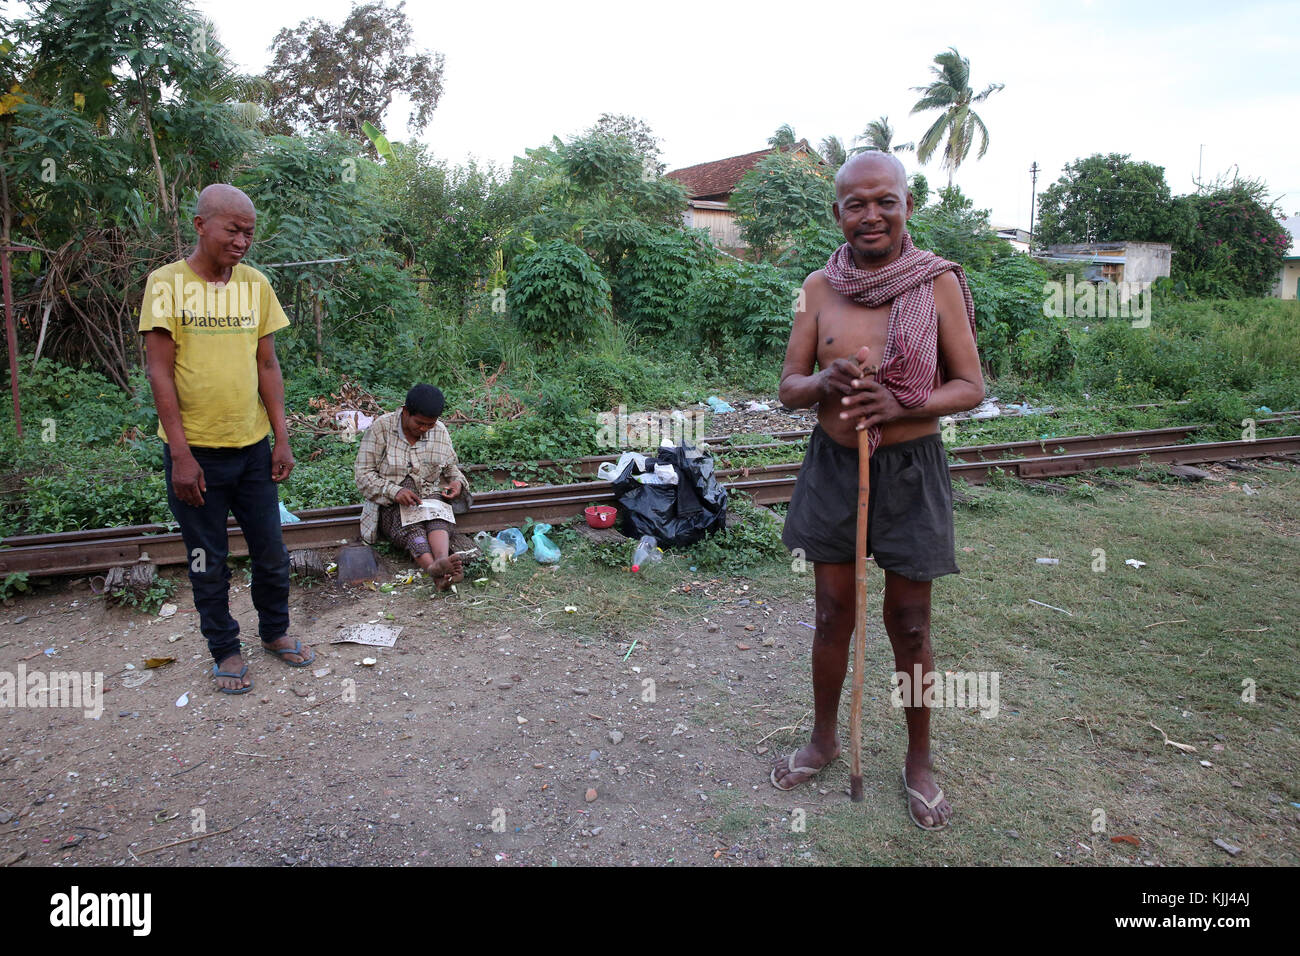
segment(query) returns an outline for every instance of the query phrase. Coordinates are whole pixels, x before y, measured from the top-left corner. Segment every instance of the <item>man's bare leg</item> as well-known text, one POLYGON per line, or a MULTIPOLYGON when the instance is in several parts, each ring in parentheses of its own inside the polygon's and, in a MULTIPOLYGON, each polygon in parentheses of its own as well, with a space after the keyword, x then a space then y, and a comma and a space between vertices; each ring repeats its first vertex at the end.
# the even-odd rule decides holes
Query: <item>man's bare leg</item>
MULTIPOLYGON (((931 583, 913 581, 887 570, 883 614, 884 623, 894 651, 896 670, 906 674, 909 681, 914 681, 915 667, 919 664, 922 675, 931 675, 934 669, 930 637, 931 583)), ((933 776, 930 748, 930 709, 923 706, 904 707, 908 744, 905 767, 908 786, 932 800, 940 789, 933 776)), ((919 799, 909 796, 912 812, 925 826, 938 826, 950 819, 953 810, 945 798, 931 810, 919 799)), ((916 699, 923 688, 912 686, 912 700, 916 699)))
MULTIPOLYGON (((795 753, 793 763, 797 767, 821 768, 837 758, 841 749, 837 733, 838 707, 848 664, 849 651, 855 620, 855 564, 847 563, 815 563, 816 625, 812 650, 812 670, 814 697, 814 724, 809 744, 795 753)), ((775 779, 786 788, 805 782, 812 774, 792 774, 787 759, 781 759, 774 769, 775 779)))

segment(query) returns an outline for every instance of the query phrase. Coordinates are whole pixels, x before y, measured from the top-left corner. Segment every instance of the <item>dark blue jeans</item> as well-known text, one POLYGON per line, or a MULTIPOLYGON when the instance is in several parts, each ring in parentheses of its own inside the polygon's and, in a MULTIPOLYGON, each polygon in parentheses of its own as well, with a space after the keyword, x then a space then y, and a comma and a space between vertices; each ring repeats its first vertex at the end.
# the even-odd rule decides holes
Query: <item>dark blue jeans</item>
POLYGON ((269 438, 251 446, 230 449, 192 448, 192 453, 202 469, 206 486, 203 507, 194 507, 179 500, 172 486, 172 460, 169 447, 164 443, 164 461, 169 507, 180 527, 190 561, 189 576, 202 631, 215 662, 239 652, 239 625, 230 614, 228 602, 229 584, 227 518, 232 511, 248 545, 252 562, 251 598, 259 616, 259 634, 263 642, 271 642, 286 634, 289 624, 288 601, 291 565, 282 538, 277 484, 271 479, 271 447, 269 438))

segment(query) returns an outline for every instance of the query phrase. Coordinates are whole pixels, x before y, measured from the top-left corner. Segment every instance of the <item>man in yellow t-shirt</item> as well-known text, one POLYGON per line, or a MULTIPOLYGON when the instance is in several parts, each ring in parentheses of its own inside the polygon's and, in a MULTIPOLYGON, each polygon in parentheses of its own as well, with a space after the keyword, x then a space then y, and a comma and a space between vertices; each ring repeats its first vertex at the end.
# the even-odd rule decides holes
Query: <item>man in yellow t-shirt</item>
POLYGON ((264 648, 294 667, 312 663, 315 654, 288 634, 289 557, 282 541, 277 484, 288 478, 294 467, 284 415, 283 380, 274 347, 274 332, 290 324, 266 276, 241 262, 253 239, 257 217, 251 200, 235 187, 216 183, 201 191, 193 221, 199 242, 189 257, 156 270, 148 278, 138 331, 145 337, 148 375, 159 418, 158 434, 163 440, 169 507, 178 523, 191 560, 189 575, 202 630, 215 662, 213 669, 219 691, 239 695, 252 689, 240 648, 238 624, 229 613, 226 519, 232 511, 247 541, 253 566, 251 596, 259 617, 259 632, 264 648))

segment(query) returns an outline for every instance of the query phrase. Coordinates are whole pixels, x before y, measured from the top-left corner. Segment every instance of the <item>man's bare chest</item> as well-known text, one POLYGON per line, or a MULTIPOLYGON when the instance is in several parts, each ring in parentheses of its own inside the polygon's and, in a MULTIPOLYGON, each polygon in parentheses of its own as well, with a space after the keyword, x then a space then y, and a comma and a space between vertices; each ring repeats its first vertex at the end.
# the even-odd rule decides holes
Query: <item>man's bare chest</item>
POLYGON ((870 364, 879 366, 888 337, 889 305, 871 309, 841 298, 837 301, 829 303, 818 312, 817 362, 819 367, 826 368, 838 358, 852 358, 864 345, 870 349, 870 364))

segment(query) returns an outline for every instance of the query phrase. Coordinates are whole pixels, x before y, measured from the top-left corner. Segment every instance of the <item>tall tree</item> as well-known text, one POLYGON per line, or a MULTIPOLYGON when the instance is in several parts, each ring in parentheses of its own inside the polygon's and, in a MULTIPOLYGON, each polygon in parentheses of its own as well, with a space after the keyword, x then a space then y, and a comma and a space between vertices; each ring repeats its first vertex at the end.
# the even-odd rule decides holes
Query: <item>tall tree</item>
POLYGON ((777 152, 765 157, 743 176, 730 197, 729 204, 736 212, 736 221, 743 237, 760 260, 788 244, 794 234, 811 223, 830 226, 830 210, 834 197, 832 177, 815 157, 797 155, 790 152, 777 152))
POLYGON ((396 91, 407 94, 413 106, 407 123, 413 134, 425 129, 443 92, 444 56, 428 51, 412 52, 412 29, 404 12, 404 1, 391 8, 378 1, 353 6, 346 20, 338 28, 317 18, 306 19, 292 29, 282 29, 272 41, 273 59, 266 72, 267 131, 279 133, 331 129, 372 148, 361 126, 365 121, 383 129, 383 118, 396 91))
POLYGON ((769 146, 778 149, 787 149, 793 146, 798 140, 796 133, 790 124, 782 124, 767 141, 769 146))
POLYGON ((1131 161, 1129 154, 1095 154, 1066 165, 1060 178, 1039 195, 1037 239, 1042 245, 1129 240, 1177 243, 1186 236, 1187 211, 1175 207, 1162 167, 1147 162, 1131 161))
POLYGON ((1192 194, 1176 198, 1173 206, 1190 221, 1185 240, 1179 244, 1173 260, 1171 276, 1175 282, 1183 282, 1195 294, 1220 298, 1264 297, 1275 282, 1292 238, 1280 221, 1276 201, 1268 201, 1268 187, 1262 180, 1234 177, 1230 180, 1222 180, 1192 194))
POLYGON ((664 171, 664 165, 660 160, 660 149, 659 140, 647 122, 641 119, 624 114, 602 113, 596 123, 584 132, 583 137, 598 134, 603 134, 623 137, 629 141, 638 154, 642 156, 645 170, 661 176, 664 171))
POLYGON ((847 159, 848 153, 840 138, 832 135, 824 138, 819 145, 821 157, 826 164, 834 169, 838 169, 847 159))
POLYGON ((922 164, 928 162, 940 144, 944 144, 943 167, 948 171, 948 184, 951 188, 954 173, 966 158, 977 134, 980 138, 979 159, 987 152, 989 139, 986 125, 971 106, 984 101, 993 93, 1005 88, 1003 83, 992 83, 976 96, 970 84, 970 63, 954 47, 935 56, 931 71, 935 78, 928 86, 913 88, 924 95, 913 107, 911 113, 933 110, 942 112, 922 137, 916 151, 922 164))
POLYGON ((876 120, 871 120, 857 140, 866 144, 854 148, 853 152, 857 153, 873 150, 877 150, 885 153, 911 151, 915 149, 915 145, 912 141, 904 144, 893 144, 895 132, 886 115, 876 120))

